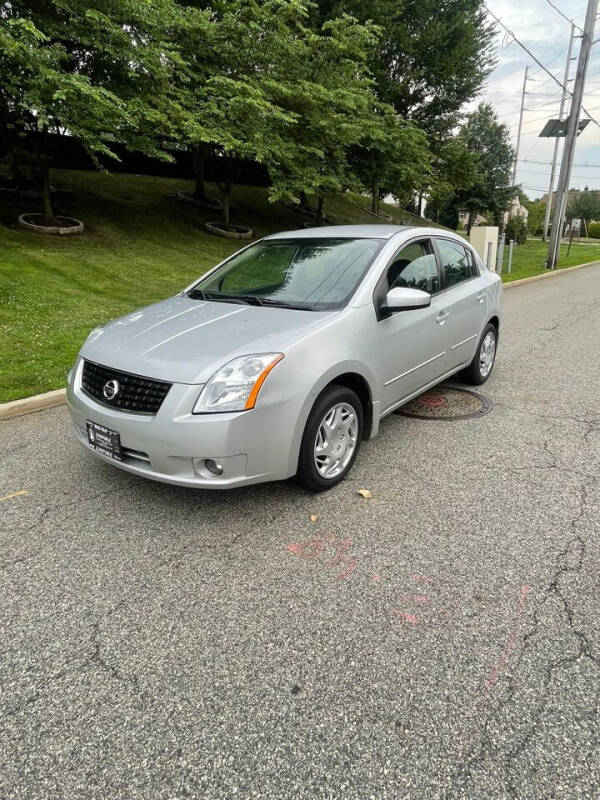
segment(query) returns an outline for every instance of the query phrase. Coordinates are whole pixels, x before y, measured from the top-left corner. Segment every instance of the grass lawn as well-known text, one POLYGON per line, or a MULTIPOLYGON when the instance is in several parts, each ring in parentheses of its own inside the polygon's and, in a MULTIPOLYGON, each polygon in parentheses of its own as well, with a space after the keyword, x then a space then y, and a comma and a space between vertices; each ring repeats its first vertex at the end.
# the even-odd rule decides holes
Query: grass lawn
MULTIPOLYGON (((505 246, 504 252, 502 277, 504 282, 508 282, 519 279, 545 273, 544 263, 546 258, 548 245, 540 240, 528 239, 525 244, 514 247, 511 273, 507 275, 508 253, 508 246, 505 246)), ((568 258, 567 254, 568 244, 563 242, 560 249, 559 268, 563 268, 600 260, 600 241, 596 244, 579 244, 573 243, 568 258)))
MULTIPOLYGON (((204 231, 204 222, 216 216, 177 200, 173 195, 179 189, 192 189, 190 181, 92 172, 56 171, 51 180, 63 193, 57 203, 57 211, 85 220, 86 232, 78 237, 49 237, 20 229, 14 225, 19 213, 39 210, 35 201, 15 200, 0 193, 0 403, 64 386, 66 372, 88 332, 96 325, 177 292, 245 243, 216 237, 204 231)), ((252 226, 256 238, 271 232, 302 227, 305 217, 281 204, 268 204, 266 190, 253 187, 236 187, 233 198, 232 221, 252 226)), ((362 210, 369 205, 365 197, 349 194, 328 199, 325 210, 334 223, 372 223, 378 221, 362 210)), ((383 205, 396 223, 424 223, 401 209, 383 205)))

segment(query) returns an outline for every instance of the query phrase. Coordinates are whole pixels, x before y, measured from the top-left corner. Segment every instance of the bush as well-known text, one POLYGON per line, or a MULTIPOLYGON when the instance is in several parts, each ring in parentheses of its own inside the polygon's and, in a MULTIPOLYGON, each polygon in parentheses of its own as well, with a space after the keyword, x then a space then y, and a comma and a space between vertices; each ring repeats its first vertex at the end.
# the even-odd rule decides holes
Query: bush
POLYGON ((600 222, 590 222, 587 227, 588 235, 591 238, 595 238, 600 239, 600 222))
POLYGON ((505 228, 505 241, 514 240, 516 244, 521 244, 525 242, 527 238, 528 228, 524 220, 520 217, 515 217, 510 219, 505 228))

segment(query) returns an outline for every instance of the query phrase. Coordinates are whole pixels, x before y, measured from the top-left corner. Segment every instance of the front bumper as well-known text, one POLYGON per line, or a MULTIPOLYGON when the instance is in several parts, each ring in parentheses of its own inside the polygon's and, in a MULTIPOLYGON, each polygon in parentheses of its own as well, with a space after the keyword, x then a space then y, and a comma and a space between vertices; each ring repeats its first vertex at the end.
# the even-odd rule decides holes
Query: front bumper
POLYGON ((81 389, 83 359, 79 358, 68 378, 67 398, 76 437, 83 446, 100 459, 129 472, 166 483, 192 487, 222 489, 291 477, 296 471, 294 433, 302 405, 301 398, 292 398, 280 403, 257 408, 246 412, 192 415, 191 411, 202 386, 185 384, 173 384, 156 415, 120 411, 97 402, 81 389), (89 446, 86 428, 87 419, 119 432, 124 460, 120 462, 100 454, 89 446), (208 459, 216 460, 224 467, 222 475, 212 475, 203 464, 208 459))

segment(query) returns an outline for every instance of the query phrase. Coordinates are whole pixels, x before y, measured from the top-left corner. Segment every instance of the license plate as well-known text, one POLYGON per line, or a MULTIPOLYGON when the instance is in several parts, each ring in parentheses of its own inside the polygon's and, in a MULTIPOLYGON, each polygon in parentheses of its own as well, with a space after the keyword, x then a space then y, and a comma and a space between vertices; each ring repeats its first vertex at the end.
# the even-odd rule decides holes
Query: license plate
POLYGON ((86 423, 89 443, 92 448, 103 455, 119 461, 123 460, 122 452, 119 433, 87 419, 86 423))

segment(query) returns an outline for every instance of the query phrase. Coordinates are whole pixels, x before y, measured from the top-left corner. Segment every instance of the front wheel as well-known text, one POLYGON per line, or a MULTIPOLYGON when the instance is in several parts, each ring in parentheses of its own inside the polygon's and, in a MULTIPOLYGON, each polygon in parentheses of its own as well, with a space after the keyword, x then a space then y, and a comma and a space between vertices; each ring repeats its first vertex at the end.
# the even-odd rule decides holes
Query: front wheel
POLYGON ((472 385, 482 385, 489 377, 493 368, 496 354, 498 334, 496 327, 490 322, 486 327, 483 333, 474 358, 470 365, 461 373, 464 381, 472 385))
POLYGON ((361 403, 355 392, 345 386, 333 385, 324 390, 315 403, 308 418, 302 440, 299 458, 297 478, 301 484, 312 491, 319 492, 332 488, 348 474, 357 456, 363 433, 363 411, 361 403))

